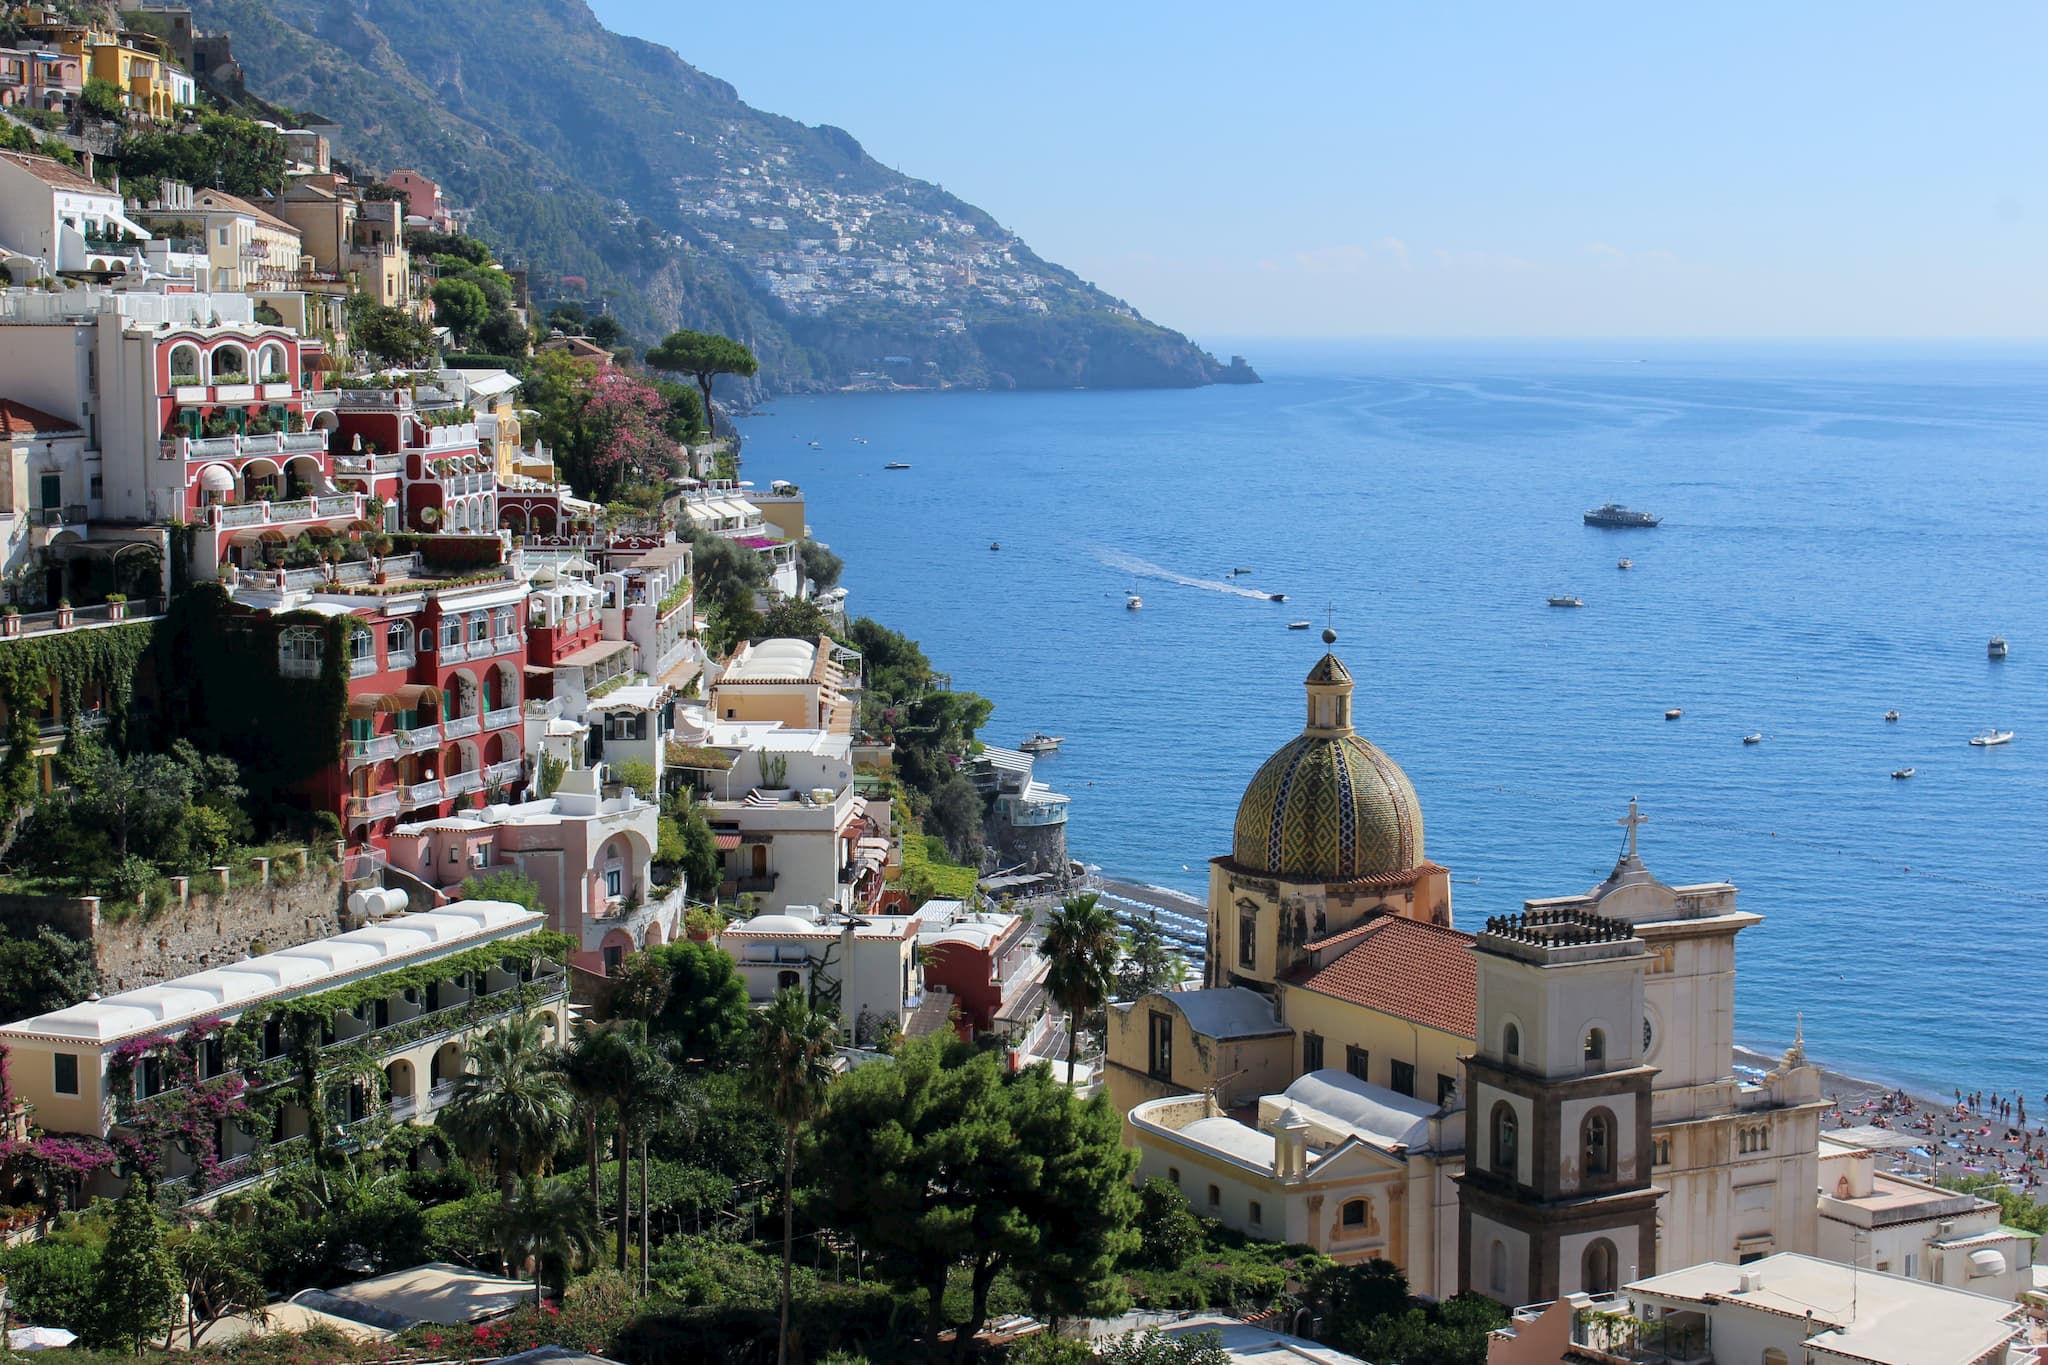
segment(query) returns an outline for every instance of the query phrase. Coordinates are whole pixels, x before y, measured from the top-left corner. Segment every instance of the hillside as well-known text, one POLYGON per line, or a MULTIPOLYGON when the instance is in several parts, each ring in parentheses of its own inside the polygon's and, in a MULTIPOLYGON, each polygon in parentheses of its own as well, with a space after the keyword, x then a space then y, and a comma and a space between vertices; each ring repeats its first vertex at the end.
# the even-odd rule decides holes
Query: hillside
POLYGON ((727 332, 755 347, 768 391, 891 382, 979 387, 1188 386, 1254 377, 1227 369, 1187 341, 1037 255, 980 209, 881 165, 842 129, 808 126, 746 106, 730 86, 690 66, 668 49, 607 31, 581 0, 478 0, 458 5, 399 0, 193 0, 201 27, 229 32, 252 91, 281 105, 332 119, 336 157, 378 169, 417 167, 475 215, 473 229, 529 270, 537 300, 600 300, 644 343, 679 325, 727 332))

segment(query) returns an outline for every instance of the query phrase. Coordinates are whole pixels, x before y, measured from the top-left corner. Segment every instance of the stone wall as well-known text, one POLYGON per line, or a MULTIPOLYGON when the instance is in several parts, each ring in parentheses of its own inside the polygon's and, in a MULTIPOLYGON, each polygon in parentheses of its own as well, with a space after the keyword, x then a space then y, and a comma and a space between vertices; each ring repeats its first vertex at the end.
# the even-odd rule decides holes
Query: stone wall
POLYGON ((1014 827, 1002 822, 995 822, 999 857, 1004 867, 1020 867, 1027 872, 1065 874, 1069 864, 1065 840, 1066 825, 1062 823, 1053 825, 1014 827))
POLYGON ((347 889, 341 864, 330 862, 293 870, 289 880, 268 875, 269 870, 219 869, 208 875, 209 889, 194 877, 185 897, 150 915, 137 911, 116 920, 96 898, 0 897, 0 923, 17 933, 32 933, 43 924, 93 943, 105 993, 132 989, 342 932, 347 889))

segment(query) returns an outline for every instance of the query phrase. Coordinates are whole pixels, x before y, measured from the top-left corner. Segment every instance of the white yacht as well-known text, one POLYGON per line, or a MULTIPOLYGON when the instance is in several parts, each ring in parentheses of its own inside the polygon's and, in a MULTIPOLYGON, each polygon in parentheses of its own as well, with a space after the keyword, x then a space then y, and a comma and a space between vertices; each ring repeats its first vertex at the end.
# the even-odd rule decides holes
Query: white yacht
POLYGON ((1999 730, 1994 727, 1986 730, 1970 739, 1969 744, 1975 747, 1989 747, 2007 744, 2013 740, 2015 732, 2011 730, 1999 730))
POLYGON ((1130 610, 1137 610, 1143 608, 1143 599, 1134 591, 1127 595, 1126 608, 1130 610))

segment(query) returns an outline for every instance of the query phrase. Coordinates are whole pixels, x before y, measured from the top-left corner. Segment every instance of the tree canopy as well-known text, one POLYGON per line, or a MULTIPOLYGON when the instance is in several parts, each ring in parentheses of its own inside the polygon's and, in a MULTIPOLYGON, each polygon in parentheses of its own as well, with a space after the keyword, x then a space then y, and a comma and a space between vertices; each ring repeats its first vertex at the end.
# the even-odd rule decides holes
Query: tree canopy
POLYGON ((688 330, 679 330, 670 334, 646 354, 646 363, 652 368, 693 376, 699 388, 707 424, 711 421, 713 380, 722 373, 750 377, 758 373, 758 361, 752 351, 744 345, 725 336, 688 330))
POLYGON ((736 1061, 746 1040, 751 1020, 747 992, 731 956, 712 943, 688 940, 654 947, 646 952, 669 969, 670 987, 667 1002, 653 1022, 651 1033, 672 1043, 678 1055, 700 1069, 723 1069, 736 1061))
POLYGON ((1009 1074, 996 1054, 939 1035, 907 1044, 894 1065, 859 1067, 836 1084, 806 1143, 807 1164, 828 1221, 873 1255, 878 1273, 901 1289, 926 1294, 926 1346, 938 1360, 948 1348, 961 1360, 988 1316, 989 1293, 999 1273, 1008 1272, 1039 1313, 1066 1315, 1114 1313, 1125 1298, 1113 1264, 1136 1241, 1129 1228, 1137 1206, 1127 1178, 1137 1155, 1120 1146, 1118 1117, 1103 1096, 1082 1103, 1041 1064, 1009 1074), (967 1270, 969 1305, 965 1318, 948 1318, 947 1278, 956 1265, 967 1270), (957 1348, 942 1347, 940 1335, 957 1328, 957 1348))

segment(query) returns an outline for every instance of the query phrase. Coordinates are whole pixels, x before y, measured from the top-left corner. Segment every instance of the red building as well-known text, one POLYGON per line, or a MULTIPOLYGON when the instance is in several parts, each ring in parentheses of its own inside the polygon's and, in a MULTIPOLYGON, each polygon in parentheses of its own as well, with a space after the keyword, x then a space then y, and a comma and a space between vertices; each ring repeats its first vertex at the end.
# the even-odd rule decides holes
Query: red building
POLYGON ((925 954, 924 978, 927 996, 939 991, 951 997, 952 1015, 962 1039, 999 1033, 1019 1039, 1034 1038, 1047 1011, 1045 980, 1048 962, 1027 939, 1028 920, 1018 915, 992 912, 968 913, 956 902, 937 901, 923 906, 919 942, 925 954))
POLYGON ((336 449, 342 456, 336 471, 352 487, 372 492, 390 508, 389 527, 417 532, 488 533, 497 530, 497 480, 493 459, 480 448, 475 413, 438 386, 405 384, 386 388, 343 390, 338 396, 336 449))

